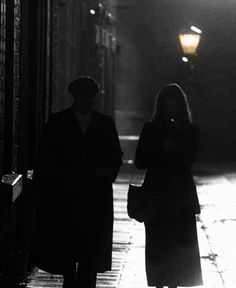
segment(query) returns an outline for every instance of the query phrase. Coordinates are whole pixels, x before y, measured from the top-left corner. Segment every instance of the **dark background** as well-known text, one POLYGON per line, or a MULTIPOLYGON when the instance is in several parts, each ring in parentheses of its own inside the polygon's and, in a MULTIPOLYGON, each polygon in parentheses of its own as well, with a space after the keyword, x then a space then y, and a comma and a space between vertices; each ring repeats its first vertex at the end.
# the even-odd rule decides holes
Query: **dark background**
MULTIPOLYGON (((188 0, 184 1, 148 0, 143 1, 133 0, 131 1, 118 1, 117 22, 118 42, 119 46, 117 60, 116 105, 116 118, 119 131, 121 135, 138 135, 144 122, 150 118, 153 110, 154 99, 159 89, 165 84, 171 82, 176 82, 183 86, 189 100, 193 115, 193 120, 200 127, 202 135, 200 157, 200 161, 236 161, 236 155, 235 151, 236 137, 236 66, 235 62, 236 56, 235 46, 236 42, 235 32, 236 16, 236 2, 219 0, 206 1, 202 0, 196 1, 188 0), (193 60, 194 69, 189 80, 188 64, 181 62, 182 53, 178 38, 180 31, 194 25, 203 31, 197 55, 193 60)), ((133 158, 133 151, 136 144, 135 141, 123 141, 122 145, 126 153, 126 158, 133 158)))

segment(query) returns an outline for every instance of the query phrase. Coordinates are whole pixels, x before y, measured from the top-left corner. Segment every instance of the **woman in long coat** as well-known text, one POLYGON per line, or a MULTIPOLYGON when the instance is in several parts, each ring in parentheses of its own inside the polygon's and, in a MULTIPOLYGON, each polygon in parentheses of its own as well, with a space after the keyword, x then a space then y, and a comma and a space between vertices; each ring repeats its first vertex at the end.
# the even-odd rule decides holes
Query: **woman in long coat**
POLYGON ((199 143, 199 129, 191 121, 191 115, 186 96, 181 88, 176 84, 170 84, 161 89, 156 100, 154 113, 152 121, 145 123, 140 136, 136 151, 135 164, 138 169, 147 169, 143 185, 147 200, 146 205, 146 217, 144 221, 146 234, 146 270, 148 285, 159 287, 167 286, 173 288, 180 286, 196 286, 202 284, 202 279, 197 235, 195 214, 200 213, 200 209, 196 189, 191 172, 191 166, 195 159, 199 143))
POLYGON ((98 90, 98 84, 90 77, 80 77, 71 82, 68 89, 74 100, 73 106, 61 112, 52 115, 48 120, 42 142, 37 166, 34 173, 34 181, 37 193, 38 227, 32 247, 33 260, 36 266, 51 273, 64 274, 64 287, 96 287, 96 273, 111 270, 112 239, 113 225, 113 195, 112 184, 115 180, 122 162, 122 154, 115 125, 111 117, 94 110, 93 107, 98 90), (76 263, 78 263, 78 269, 76 272, 76 263))

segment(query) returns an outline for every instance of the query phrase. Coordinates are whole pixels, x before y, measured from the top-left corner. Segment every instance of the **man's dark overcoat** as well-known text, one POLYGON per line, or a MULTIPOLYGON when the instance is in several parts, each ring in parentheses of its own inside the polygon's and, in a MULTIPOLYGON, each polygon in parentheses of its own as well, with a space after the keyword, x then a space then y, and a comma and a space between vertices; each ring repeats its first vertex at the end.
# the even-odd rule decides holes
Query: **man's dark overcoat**
POLYGON ((122 153, 115 125, 111 117, 94 110, 91 113, 91 120, 87 131, 83 133, 73 111, 73 107, 52 115, 47 123, 39 155, 38 163, 34 173, 34 179, 38 217, 38 227, 32 247, 34 262, 43 269, 52 273, 62 274, 63 260, 63 252, 68 250, 77 261, 89 267, 97 272, 103 272, 111 269, 113 218, 113 195, 112 184, 115 180, 122 161, 122 153), (98 172, 108 168, 112 173, 98 178, 98 172))

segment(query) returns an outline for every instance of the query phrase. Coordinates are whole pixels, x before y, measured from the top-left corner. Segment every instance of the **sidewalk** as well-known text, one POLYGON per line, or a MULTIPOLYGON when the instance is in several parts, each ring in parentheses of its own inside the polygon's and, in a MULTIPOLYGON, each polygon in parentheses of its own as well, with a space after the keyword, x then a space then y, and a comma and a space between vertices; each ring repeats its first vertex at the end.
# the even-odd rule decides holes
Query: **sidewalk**
MULTIPOLYGON (((202 208, 202 214, 198 217, 197 225, 202 268, 204 285, 198 288, 236 288, 236 191, 236 173, 230 172, 231 173, 203 176, 195 176, 200 203, 202 208)), ((129 219, 126 211, 129 174, 121 174, 114 186, 115 221, 114 226, 113 251, 113 260, 112 271, 107 272, 102 274, 98 274, 97 287, 102 288, 147 288, 145 271, 144 252, 145 234, 143 224, 129 219)), ((48 274, 42 271, 38 271, 33 278, 28 287, 36 288, 49 287, 61 287, 62 283, 62 277, 48 274)))
MULTIPOLYGON (((127 191, 128 185, 126 180, 122 177, 114 186, 114 222, 113 245, 113 249, 112 270, 105 273, 98 274, 97 279, 97 287, 102 288, 118 288, 119 283, 124 266, 124 260, 126 257, 129 245, 130 245, 130 232, 134 226, 134 222, 130 220, 127 214, 127 191)), ((51 287, 56 288, 62 288, 62 276, 58 275, 52 275, 45 272, 39 269, 32 277, 32 279, 27 286, 29 288, 47 288, 51 287)))
MULTIPOLYGON (((202 211, 201 215, 197 219, 197 226, 204 286, 197 287, 212 288, 236 288, 236 173, 230 173, 223 175, 202 177, 196 177, 197 188, 202 211)), ((124 268, 121 274, 121 277, 118 288, 144 288, 148 287, 146 283, 145 266, 144 253, 145 233, 143 225, 134 221, 129 249, 124 262, 124 268)))

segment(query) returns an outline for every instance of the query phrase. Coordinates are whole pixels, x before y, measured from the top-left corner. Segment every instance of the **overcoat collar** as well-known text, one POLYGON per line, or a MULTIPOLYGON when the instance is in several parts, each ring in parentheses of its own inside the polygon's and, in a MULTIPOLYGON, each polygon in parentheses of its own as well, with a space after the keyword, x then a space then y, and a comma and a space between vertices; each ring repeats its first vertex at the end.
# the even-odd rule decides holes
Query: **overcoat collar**
POLYGON ((68 109, 68 111, 69 121, 71 125, 71 130, 72 130, 76 140, 77 139, 81 138, 81 136, 84 136, 89 133, 90 130, 95 126, 99 125, 99 119, 97 119, 97 114, 98 112, 94 110, 91 111, 90 122, 86 132, 84 133, 83 133, 78 121, 75 114, 74 108, 73 106, 68 109))

